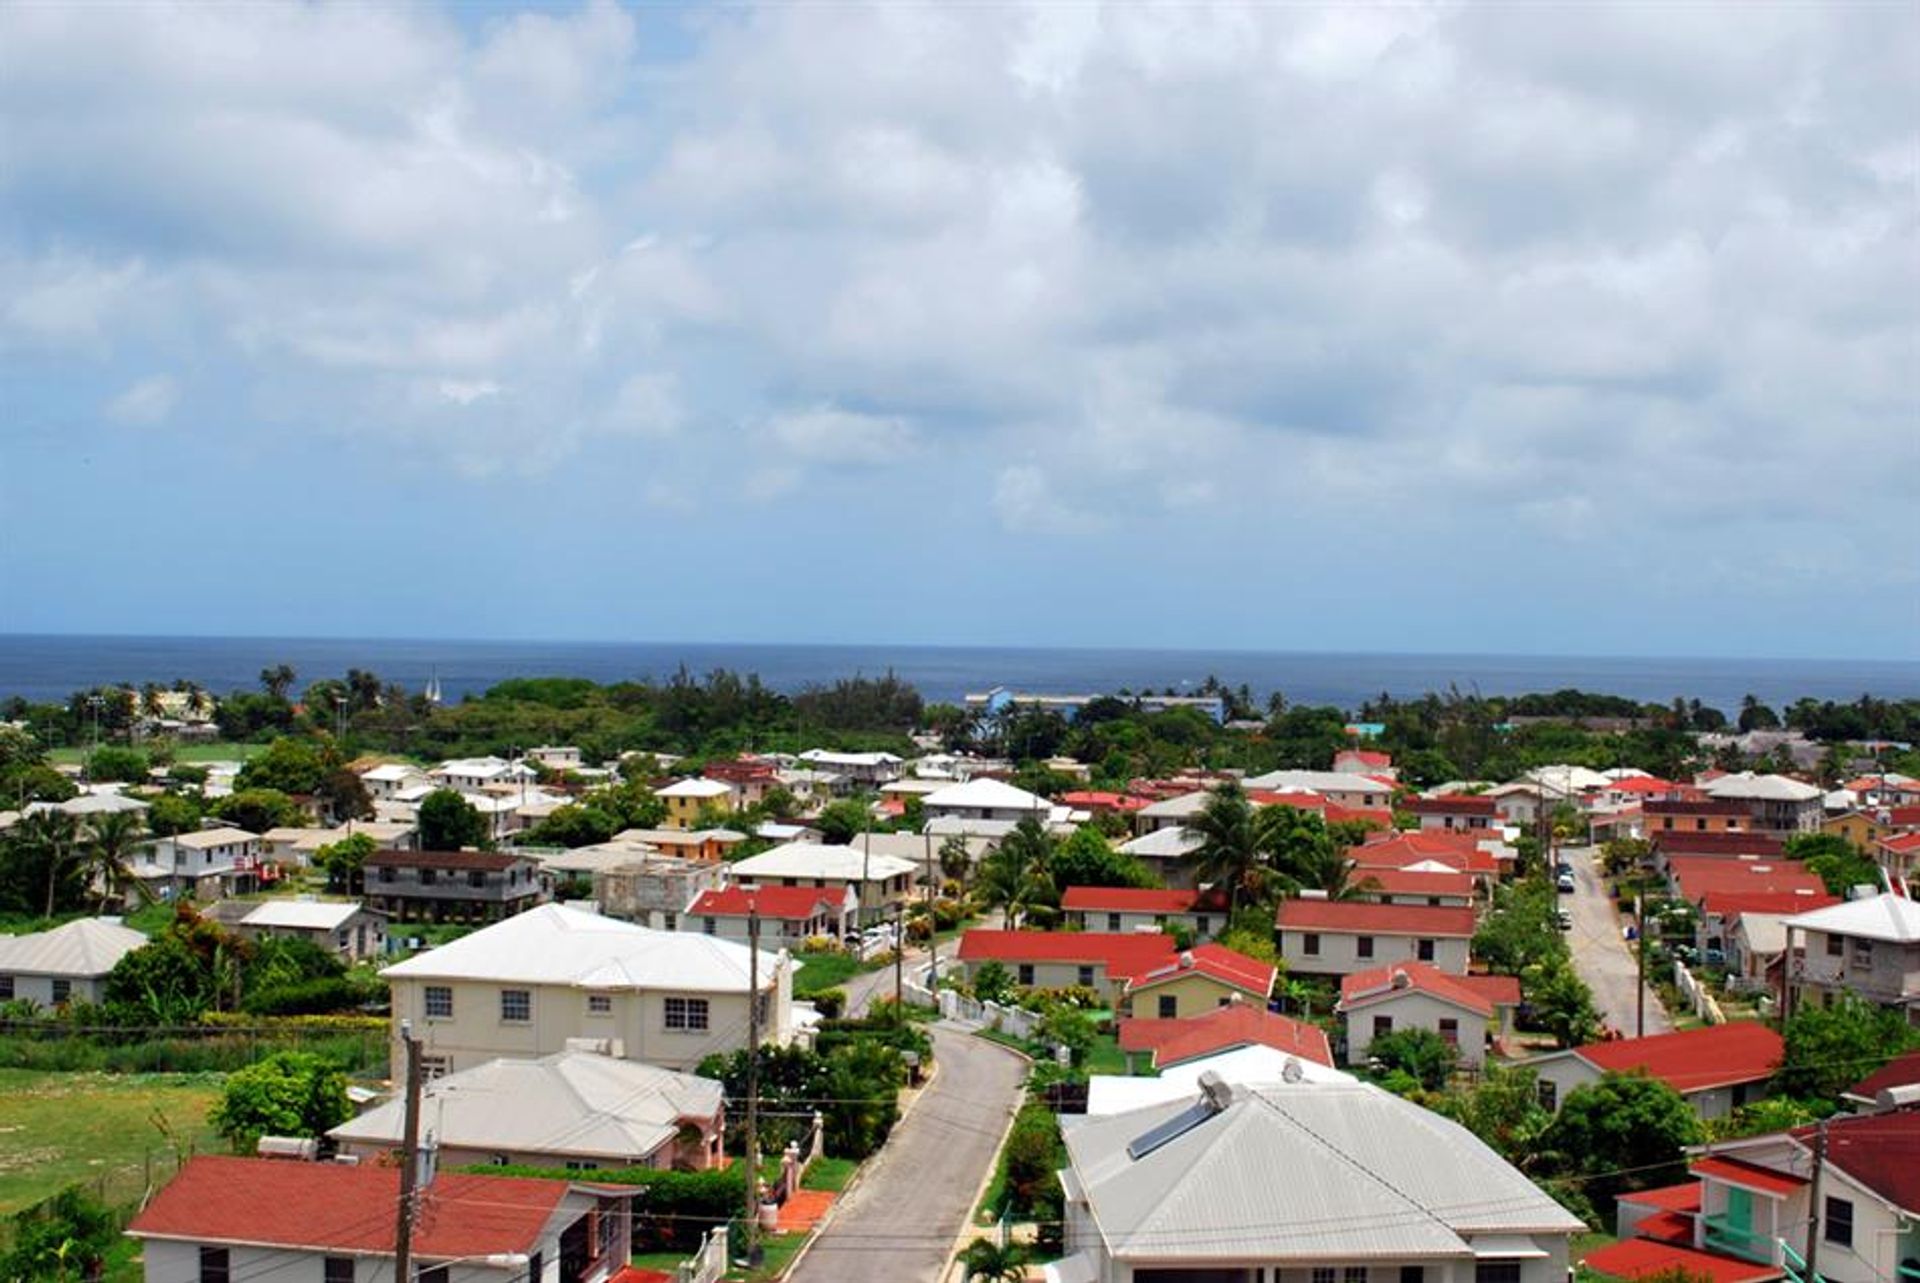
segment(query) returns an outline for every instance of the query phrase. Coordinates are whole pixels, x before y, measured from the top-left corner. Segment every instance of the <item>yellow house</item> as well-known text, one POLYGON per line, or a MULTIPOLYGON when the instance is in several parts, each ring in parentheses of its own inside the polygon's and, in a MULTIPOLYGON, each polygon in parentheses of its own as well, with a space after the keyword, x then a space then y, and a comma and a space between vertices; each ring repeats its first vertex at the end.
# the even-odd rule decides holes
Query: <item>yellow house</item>
POLYGON ((1278 968, 1215 944, 1206 944, 1177 955, 1171 962, 1132 979, 1126 988, 1123 1015, 1164 1019, 1177 1019, 1204 1014, 1245 998, 1264 1005, 1271 995, 1278 968))
POLYGON ((1821 826, 1821 833, 1842 837, 1859 852, 1871 854, 1877 842, 1894 831, 1891 826, 1880 821, 1870 812, 1856 810, 1824 821, 1821 826))
POLYGON ((730 812, 735 809, 735 789, 725 781, 700 778, 687 778, 659 790, 655 794, 666 806, 665 826, 670 829, 685 831, 697 828, 703 812, 719 811, 730 812))

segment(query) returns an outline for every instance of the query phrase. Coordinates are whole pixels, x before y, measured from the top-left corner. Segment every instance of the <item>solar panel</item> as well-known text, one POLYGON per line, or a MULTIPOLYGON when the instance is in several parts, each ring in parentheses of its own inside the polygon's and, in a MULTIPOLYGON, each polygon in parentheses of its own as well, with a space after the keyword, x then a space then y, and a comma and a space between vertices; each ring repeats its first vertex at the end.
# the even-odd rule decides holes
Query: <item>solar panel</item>
POLYGON ((1128 1156, 1135 1161, 1142 1158, 1176 1139, 1218 1113, 1220 1108, 1209 1097, 1204 1097, 1175 1116, 1157 1125, 1130 1142, 1127 1147, 1128 1156))

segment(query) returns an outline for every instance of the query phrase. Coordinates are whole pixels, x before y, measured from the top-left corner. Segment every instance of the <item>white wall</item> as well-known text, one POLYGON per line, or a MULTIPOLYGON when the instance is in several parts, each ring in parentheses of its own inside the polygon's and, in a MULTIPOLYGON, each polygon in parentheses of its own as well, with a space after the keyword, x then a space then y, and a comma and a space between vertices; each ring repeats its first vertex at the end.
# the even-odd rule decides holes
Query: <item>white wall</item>
POLYGON ((1415 1028, 1438 1033, 1441 1019, 1452 1019, 1458 1021, 1458 1045, 1461 1065, 1477 1068, 1484 1062, 1488 1021, 1480 1015, 1414 990, 1404 990, 1390 997, 1373 1002, 1345 1016, 1347 1035, 1347 1057, 1350 1064, 1364 1064, 1374 1035, 1375 1017, 1392 1017, 1394 1033, 1415 1028))
MULTIPOLYGON (((1312 932, 1289 927, 1278 933, 1280 953, 1290 970, 1311 974, 1348 975, 1402 962, 1418 960, 1417 937, 1379 934, 1372 935, 1373 953, 1371 957, 1361 957, 1357 949, 1360 936, 1323 930, 1312 932), (1318 934, 1319 954, 1308 954, 1304 947, 1304 936, 1318 934)), ((1470 940, 1464 938, 1434 938, 1433 965, 1446 974, 1465 975, 1468 969, 1470 940)))

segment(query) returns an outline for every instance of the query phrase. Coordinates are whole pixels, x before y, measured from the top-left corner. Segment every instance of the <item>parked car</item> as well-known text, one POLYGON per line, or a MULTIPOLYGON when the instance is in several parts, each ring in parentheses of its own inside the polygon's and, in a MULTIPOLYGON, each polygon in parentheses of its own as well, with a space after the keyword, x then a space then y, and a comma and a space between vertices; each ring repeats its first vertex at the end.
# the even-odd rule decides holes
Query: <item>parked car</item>
POLYGON ((1563 931, 1572 930, 1573 920, 1571 913, 1566 910, 1559 910, 1556 915, 1557 928, 1563 931))
POLYGON ((1570 871, 1558 875, 1555 883, 1557 892, 1563 894, 1573 893, 1576 889, 1575 880, 1570 871))

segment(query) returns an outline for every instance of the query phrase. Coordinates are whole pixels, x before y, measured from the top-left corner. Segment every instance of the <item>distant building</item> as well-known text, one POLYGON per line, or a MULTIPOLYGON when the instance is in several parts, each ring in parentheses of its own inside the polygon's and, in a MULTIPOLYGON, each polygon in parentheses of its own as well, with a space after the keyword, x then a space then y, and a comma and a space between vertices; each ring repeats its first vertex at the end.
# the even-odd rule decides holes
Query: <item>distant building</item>
POLYGON ((655 796, 665 804, 667 812, 664 823, 667 828, 685 831, 697 828, 702 815, 715 812, 730 812, 736 808, 736 795, 733 786, 724 780, 703 778, 689 778, 680 780, 655 791, 655 796))
POLYGON ((236 923, 235 930, 245 938, 299 938, 350 963, 383 956, 386 948, 386 919, 384 913, 366 908, 357 901, 319 901, 310 897, 290 898, 282 897, 263 900, 236 923))
POLYGON ((1477 925, 1472 908, 1418 906, 1318 899, 1290 899, 1280 904, 1276 917, 1278 951, 1291 972, 1341 976, 1368 971, 1393 962, 1427 962, 1448 974, 1464 975, 1468 968, 1470 942, 1477 925))
POLYGON ((1194 709, 1203 713, 1217 724, 1225 724, 1227 708, 1224 697, 1216 696, 1125 695, 1111 696, 1096 694, 1052 694, 1019 692, 997 686, 985 692, 965 694, 964 703, 968 709, 988 717, 997 717, 1014 708, 1030 708, 1056 712, 1070 720, 1095 701, 1110 698, 1146 713, 1166 712, 1176 709, 1194 709))
POLYGON ((507 853, 463 851, 459 852, 391 851, 379 851, 368 857, 364 867, 365 890, 369 904, 398 921, 494 922, 537 905, 546 895, 538 864, 528 856, 507 853))
POLYGON ((124 955, 148 943, 147 936, 112 919, 81 918, 46 931, 15 936, 0 935, 0 1002, 26 1001, 49 1009, 75 1002, 100 1003, 103 982, 124 955))

